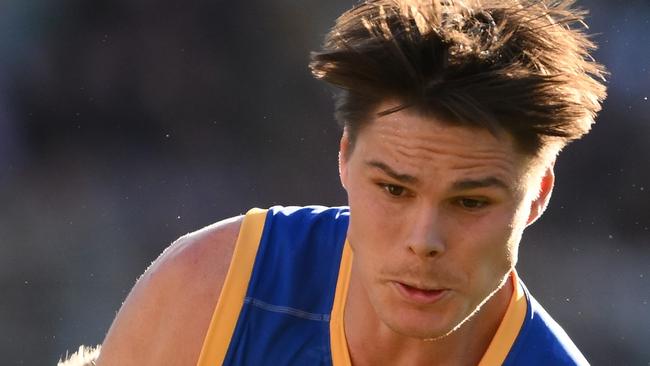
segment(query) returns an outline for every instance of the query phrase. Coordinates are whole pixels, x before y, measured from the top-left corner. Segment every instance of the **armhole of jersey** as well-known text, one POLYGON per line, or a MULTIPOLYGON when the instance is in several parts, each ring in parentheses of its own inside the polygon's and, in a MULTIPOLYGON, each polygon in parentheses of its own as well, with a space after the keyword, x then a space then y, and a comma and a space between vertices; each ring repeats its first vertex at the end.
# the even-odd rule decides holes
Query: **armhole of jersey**
POLYGON ((242 223, 227 274, 204 341, 197 366, 211 366, 222 365, 229 347, 230 341, 238 320, 241 308, 244 301, 255 260, 266 218, 267 210, 254 208, 247 212, 242 223))
POLYGON ((524 323, 528 306, 525 293, 520 283, 517 273, 514 269, 509 277, 515 287, 509 304, 503 319, 496 332, 487 350, 480 361, 479 366, 502 365, 511 349, 524 323))
POLYGON ((341 258, 332 311, 330 321, 330 339, 332 362, 333 366, 350 366, 351 364, 344 327, 344 311, 348 290, 352 259, 352 252, 346 239, 341 258))

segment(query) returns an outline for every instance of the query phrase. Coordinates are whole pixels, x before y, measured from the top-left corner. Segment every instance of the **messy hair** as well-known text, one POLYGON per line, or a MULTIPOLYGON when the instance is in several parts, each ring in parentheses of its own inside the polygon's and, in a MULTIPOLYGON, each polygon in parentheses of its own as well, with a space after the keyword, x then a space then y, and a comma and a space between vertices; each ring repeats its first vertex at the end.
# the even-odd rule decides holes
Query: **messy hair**
POLYGON ((315 77, 341 89, 336 99, 335 118, 346 129, 352 144, 362 127, 377 116, 374 112, 383 100, 397 100, 400 106, 378 113, 383 115, 407 108, 411 111, 437 117, 447 123, 474 126, 511 133, 522 153, 534 155, 550 144, 562 146, 588 133, 607 93, 604 84, 605 68, 589 56, 595 45, 584 32, 586 11, 575 7, 571 0, 366 0, 343 14, 325 38, 322 50, 311 54, 310 68, 315 77))

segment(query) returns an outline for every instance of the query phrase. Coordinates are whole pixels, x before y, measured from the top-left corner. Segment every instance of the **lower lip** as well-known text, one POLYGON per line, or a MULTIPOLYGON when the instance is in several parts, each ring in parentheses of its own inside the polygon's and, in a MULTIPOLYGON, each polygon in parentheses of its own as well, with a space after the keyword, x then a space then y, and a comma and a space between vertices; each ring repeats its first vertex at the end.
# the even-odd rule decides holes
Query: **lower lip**
POLYGON ((423 290, 412 287, 398 282, 394 282, 395 286, 400 294, 409 301, 420 304, 430 304, 434 303, 444 296, 447 291, 445 289, 435 290, 423 290))

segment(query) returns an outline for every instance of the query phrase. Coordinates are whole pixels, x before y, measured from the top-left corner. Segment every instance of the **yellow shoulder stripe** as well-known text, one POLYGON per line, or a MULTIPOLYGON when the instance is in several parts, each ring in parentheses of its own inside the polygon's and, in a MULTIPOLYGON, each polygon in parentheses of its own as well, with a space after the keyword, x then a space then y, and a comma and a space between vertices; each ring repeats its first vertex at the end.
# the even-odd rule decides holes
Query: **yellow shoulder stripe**
POLYGON ((341 258, 332 311, 330 321, 330 338, 332 362, 334 366, 350 366, 351 362, 344 327, 344 310, 348 292, 349 283, 352 259, 353 255, 351 249, 347 240, 346 240, 341 258))
POLYGON ((494 336, 486 352, 481 359, 479 366, 489 366, 502 365, 511 349, 520 331, 525 319, 527 308, 527 301, 516 272, 517 271, 513 270, 510 277, 514 288, 513 294, 503 319, 494 336))
POLYGON ((235 329, 248 287, 266 217, 267 210, 258 209, 254 208, 247 212, 243 220, 228 271, 207 333, 201 351, 197 366, 209 366, 222 365, 235 329))

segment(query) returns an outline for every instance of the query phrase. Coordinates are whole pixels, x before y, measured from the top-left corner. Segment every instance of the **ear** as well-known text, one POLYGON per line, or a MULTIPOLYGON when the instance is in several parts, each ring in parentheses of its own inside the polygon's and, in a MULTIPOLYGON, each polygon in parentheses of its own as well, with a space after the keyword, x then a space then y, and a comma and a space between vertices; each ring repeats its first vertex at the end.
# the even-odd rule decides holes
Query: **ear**
POLYGON ((351 149, 347 129, 344 129, 340 142, 340 147, 338 155, 338 163, 340 180, 342 185, 344 189, 346 189, 347 175, 347 161, 349 157, 350 149, 351 149))
POLYGON ((549 202, 554 185, 555 178, 554 175, 554 162, 552 162, 546 169, 542 178, 541 179, 537 197, 531 202, 530 211, 527 222, 527 226, 535 222, 544 212, 549 202))

